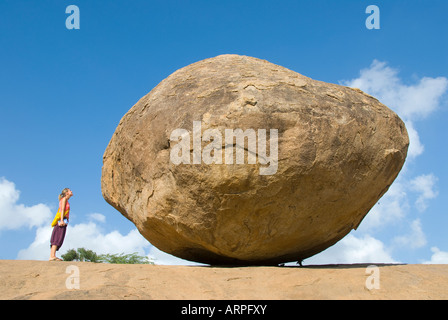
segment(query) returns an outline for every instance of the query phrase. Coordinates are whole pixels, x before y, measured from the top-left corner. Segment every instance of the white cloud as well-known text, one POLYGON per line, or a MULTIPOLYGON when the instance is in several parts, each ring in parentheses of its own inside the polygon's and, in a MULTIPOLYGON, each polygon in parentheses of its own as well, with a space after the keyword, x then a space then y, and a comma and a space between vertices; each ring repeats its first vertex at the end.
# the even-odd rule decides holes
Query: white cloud
POLYGON ((407 235, 398 236, 393 239, 394 245, 405 248, 409 248, 413 249, 420 248, 427 244, 426 237, 422 229, 421 221, 418 219, 414 219, 410 224, 410 231, 407 235))
POLYGON ((419 135, 417 131, 414 127, 414 126, 413 122, 409 120, 404 120, 405 124, 408 134, 410 142, 408 149, 408 154, 407 156, 411 159, 413 159, 420 155, 424 152, 424 145, 421 143, 419 135))
MULTIPOLYGON (((124 235, 115 230, 107 233, 103 232, 101 225, 91 221, 87 223, 69 224, 64 242, 58 254, 63 254, 70 249, 75 249, 83 247, 94 251, 99 254, 112 253, 132 253, 136 252, 140 255, 145 255, 145 248, 150 246, 147 240, 135 229, 124 235)), ((48 259, 50 251, 50 247, 49 243, 52 231, 52 227, 41 227, 37 229, 35 238, 28 248, 19 251, 17 259, 29 259, 44 260, 48 259)))
POLYGON ((406 85, 398 76, 398 71, 390 67, 384 62, 374 60, 369 68, 364 69, 360 71, 360 77, 347 81, 341 81, 341 84, 352 87, 358 88, 375 97, 398 114, 404 121, 409 134, 410 142, 408 153, 408 157, 413 158, 423 153, 424 147, 420 141, 419 135, 413 124, 415 121, 422 120, 441 107, 442 103, 442 98, 446 93, 448 89, 448 79, 444 77, 431 78, 429 77, 423 77, 414 84, 410 85, 406 85))
POLYGON ((405 174, 398 177, 387 192, 371 210, 362 222, 358 230, 365 232, 371 232, 375 230, 402 222, 408 215, 412 208, 410 204, 411 199, 416 193, 417 199, 413 202, 419 212, 424 212, 428 206, 428 201, 437 197, 438 193, 435 189, 438 178, 431 174, 421 175, 409 180, 405 174))
POLYGON ((93 213, 88 215, 90 219, 101 223, 105 223, 106 219, 106 218, 103 214, 97 213, 93 213))
POLYGON ((396 89, 397 89, 395 99, 390 102, 397 106, 397 111, 402 113, 406 119, 423 119, 440 107, 441 98, 448 86, 448 80, 444 77, 432 78, 424 77, 415 85, 406 86, 406 85, 399 84, 396 89))
POLYGON ((358 229, 361 232, 371 232, 382 228, 388 225, 392 225, 400 221, 405 218, 407 213, 410 209, 407 192, 407 184, 402 182, 402 176, 399 176, 391 186, 387 192, 371 210, 364 219, 358 229))
POLYGON ((150 245, 148 241, 142 237, 136 229, 131 230, 127 235, 123 235, 119 232, 115 230, 108 233, 103 233, 99 225, 93 222, 81 223, 68 228, 66 239, 64 243, 65 248, 77 248, 84 247, 93 250, 99 254, 112 253, 131 253, 136 252, 141 255, 144 254, 144 248, 150 245))
POLYGON ((388 250, 381 241, 367 234, 359 237, 349 234, 335 245, 327 249, 321 253, 306 260, 306 265, 315 264, 340 264, 363 263, 396 263, 395 259, 393 259, 388 250))
POLYGON ((341 81, 345 85, 358 88, 373 96, 377 97, 380 101, 395 111, 401 117, 407 120, 412 120, 423 119, 440 107, 442 97, 448 89, 448 79, 444 77, 439 77, 435 78, 425 77, 421 78, 416 84, 410 85, 405 85, 398 76, 398 71, 388 66, 387 63, 374 60, 369 68, 364 69, 360 71, 360 77, 349 81, 341 81))
POLYGON ((20 191, 16 189, 15 184, 9 181, 4 178, 0 178, 0 230, 16 230, 25 227, 27 228, 38 227, 46 223, 52 218, 52 214, 51 210, 47 205, 39 204, 32 206, 26 206, 16 202, 18 202, 20 195, 20 191))
POLYGON ((45 260, 49 258, 50 254, 50 240, 52 229, 50 226, 43 226, 38 228, 37 227, 35 238, 34 240, 27 249, 20 250, 17 255, 17 259, 24 260, 45 260))
POLYGON ((157 265, 203 265, 203 264, 181 259, 179 258, 164 252, 153 246, 151 246, 148 256, 157 265))
POLYGON ((425 211, 427 207, 427 200, 437 197, 438 193, 435 189, 435 185, 438 179, 432 174, 425 175, 421 175, 417 177, 410 181, 410 185, 412 190, 418 192, 420 194, 415 202, 417 209, 421 212, 425 211))
POLYGON ((448 252, 441 251, 441 250, 436 247, 432 247, 431 250, 433 253, 430 260, 428 261, 422 262, 425 264, 448 264, 448 252))

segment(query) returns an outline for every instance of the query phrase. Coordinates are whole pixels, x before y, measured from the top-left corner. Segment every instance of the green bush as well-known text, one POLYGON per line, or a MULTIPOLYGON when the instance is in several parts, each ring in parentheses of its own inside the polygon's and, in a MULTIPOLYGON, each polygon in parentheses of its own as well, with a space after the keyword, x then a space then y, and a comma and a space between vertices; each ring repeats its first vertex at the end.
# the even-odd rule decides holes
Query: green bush
POLYGON ((98 263, 124 264, 154 264, 154 262, 149 260, 149 258, 145 256, 139 256, 136 252, 131 254, 123 254, 125 253, 117 254, 105 254, 99 255, 91 250, 88 250, 84 248, 78 248, 77 250, 73 249, 68 250, 66 253, 61 255, 64 261, 82 261, 98 263))
POLYGON ((148 259, 148 257, 144 256, 138 256, 136 252, 135 253, 129 254, 123 254, 125 253, 117 254, 105 254, 100 256, 102 261, 102 262, 116 264, 154 264, 153 262, 148 259))

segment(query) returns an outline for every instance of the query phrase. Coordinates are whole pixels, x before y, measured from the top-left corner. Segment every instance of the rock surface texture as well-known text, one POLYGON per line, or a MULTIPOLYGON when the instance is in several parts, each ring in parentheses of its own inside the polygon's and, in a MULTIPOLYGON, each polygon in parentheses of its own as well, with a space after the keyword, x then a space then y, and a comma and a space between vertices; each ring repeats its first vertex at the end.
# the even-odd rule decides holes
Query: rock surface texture
MULTIPOLYGON (((372 282, 366 269, 370 265, 326 265, 299 267, 274 267, 270 266, 240 267, 167 266, 132 264, 112 264, 70 261, 60 262, 13 260, 0 260, 0 300, 191 300, 320 300, 324 299, 359 300, 421 300, 448 299, 448 268, 444 265, 378 265, 379 278, 378 283, 380 288, 368 287, 372 282), (74 283, 73 274, 67 274, 68 267, 78 267, 80 271, 79 289, 67 289, 67 283, 74 283)), ((165 304, 157 304, 150 307, 158 306, 167 318, 177 318, 181 309, 176 307, 167 309, 165 304)), ((269 303, 266 314, 280 313, 283 309, 284 305, 277 309, 269 303)), ((117 312, 111 307, 109 312, 117 312)), ((403 311, 397 309, 401 317, 403 311)), ((215 315, 225 314, 217 311, 215 315)))
POLYGON ((404 164, 409 141, 405 125, 397 115, 377 100, 359 90, 314 80, 272 63, 251 57, 235 55, 223 55, 194 63, 176 71, 135 104, 121 120, 104 154, 102 174, 102 190, 105 200, 134 223, 144 237, 161 250, 184 259, 213 264, 272 264, 305 259, 333 245, 358 225, 371 208, 388 189, 404 164), (229 129, 255 134, 258 138, 257 150, 249 147, 250 134, 244 142, 226 138, 229 129), (173 157, 181 155, 185 161, 173 164, 173 157), (238 150, 244 152, 244 161, 238 163, 238 150), (263 129, 266 133, 266 151, 262 147, 263 129), (261 172, 270 165, 272 170, 267 175, 261 172), (206 155, 215 157, 212 163, 206 161, 206 155), (233 157, 226 158, 228 150, 233 150, 233 157), (182 143, 188 146, 187 152, 179 147, 182 143), (265 160, 270 154, 271 164, 265 160))

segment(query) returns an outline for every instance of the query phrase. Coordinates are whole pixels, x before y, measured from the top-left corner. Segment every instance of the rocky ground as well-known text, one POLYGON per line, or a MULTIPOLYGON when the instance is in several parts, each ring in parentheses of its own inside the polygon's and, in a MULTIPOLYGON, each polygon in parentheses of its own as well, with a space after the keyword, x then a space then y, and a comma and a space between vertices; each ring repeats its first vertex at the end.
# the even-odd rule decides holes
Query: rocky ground
POLYGON ((100 264, 81 262, 75 262, 0 260, 0 299, 143 299, 208 300, 212 299, 237 300, 263 300, 268 299, 281 300, 316 299, 448 299, 448 265, 386 265, 378 264, 376 268, 368 268, 369 264, 292 267, 233 267, 134 265, 100 264))

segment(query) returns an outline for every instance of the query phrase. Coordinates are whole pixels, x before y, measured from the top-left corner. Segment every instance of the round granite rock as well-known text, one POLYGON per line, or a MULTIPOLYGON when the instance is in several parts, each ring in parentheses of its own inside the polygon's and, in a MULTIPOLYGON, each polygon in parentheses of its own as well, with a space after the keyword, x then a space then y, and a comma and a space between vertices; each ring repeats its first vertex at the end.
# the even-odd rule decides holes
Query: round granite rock
POLYGON ((223 55, 195 63, 176 71, 136 103, 122 118, 104 154, 102 174, 102 190, 104 199, 135 224, 142 235, 152 244, 161 250, 184 259, 211 264, 274 264, 305 259, 333 245, 358 225, 371 208, 387 190, 400 171, 406 158, 409 141, 404 123, 393 111, 360 90, 314 80, 285 68, 257 58, 235 55, 223 55))

